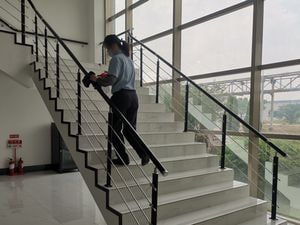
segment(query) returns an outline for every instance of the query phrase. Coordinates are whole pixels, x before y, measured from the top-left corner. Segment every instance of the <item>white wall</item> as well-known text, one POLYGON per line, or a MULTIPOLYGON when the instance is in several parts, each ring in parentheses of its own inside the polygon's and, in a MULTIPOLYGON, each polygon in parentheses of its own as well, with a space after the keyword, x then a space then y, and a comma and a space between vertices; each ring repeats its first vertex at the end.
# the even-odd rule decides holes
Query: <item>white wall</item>
MULTIPOLYGON (((33 2, 42 15, 46 20, 62 38, 72 39, 89 43, 89 46, 67 42, 66 43, 75 54, 78 59, 84 62, 98 62, 93 52, 95 48, 95 43, 99 43, 103 39, 105 26, 104 25, 104 0, 33 0, 33 2)), ((20 23, 7 13, 1 11, 0 16, 16 27, 20 29, 20 23)), ((28 31, 34 31, 34 25, 32 22, 34 15, 33 11, 29 8, 26 13, 31 18, 26 21, 28 31)), ((18 13, 10 6, 2 1, 0 5, 7 9, 19 18, 18 13)), ((44 26, 40 23, 40 32, 44 30, 44 26)), ((13 0, 14 5, 18 6, 20 2, 13 0)), ((33 43, 32 35, 31 38, 28 38, 28 42, 33 43)))
POLYGON ((11 150, 7 148, 6 144, 9 134, 14 133, 20 134, 24 142, 22 150, 19 151, 19 156, 24 157, 25 166, 51 164, 50 127, 52 119, 43 102, 36 88, 27 88, 19 84, 0 71, 0 151, 0 169, 7 168, 8 158, 12 156, 11 150))

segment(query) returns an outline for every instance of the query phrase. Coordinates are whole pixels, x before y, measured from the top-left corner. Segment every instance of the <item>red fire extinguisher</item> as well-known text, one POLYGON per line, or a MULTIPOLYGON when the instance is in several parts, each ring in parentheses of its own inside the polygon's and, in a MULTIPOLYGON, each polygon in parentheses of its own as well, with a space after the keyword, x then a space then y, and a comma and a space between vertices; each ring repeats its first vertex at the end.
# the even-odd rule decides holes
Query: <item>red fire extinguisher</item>
POLYGON ((17 167, 18 171, 19 174, 24 174, 24 167, 23 164, 24 162, 21 157, 18 162, 18 169, 17 167))
POLYGON ((13 159, 10 159, 9 162, 9 176, 14 176, 15 174, 15 163, 13 159))

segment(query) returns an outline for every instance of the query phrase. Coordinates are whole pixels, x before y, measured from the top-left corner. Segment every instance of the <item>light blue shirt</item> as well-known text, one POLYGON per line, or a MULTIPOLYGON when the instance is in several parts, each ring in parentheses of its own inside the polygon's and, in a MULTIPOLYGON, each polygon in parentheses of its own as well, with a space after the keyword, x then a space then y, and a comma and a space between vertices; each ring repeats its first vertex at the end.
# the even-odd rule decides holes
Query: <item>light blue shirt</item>
POLYGON ((123 53, 120 52, 114 55, 113 55, 109 64, 108 73, 110 75, 116 76, 116 80, 112 86, 112 93, 118 92, 122 89, 131 90, 135 90, 135 70, 133 62, 130 58, 123 54, 123 53))

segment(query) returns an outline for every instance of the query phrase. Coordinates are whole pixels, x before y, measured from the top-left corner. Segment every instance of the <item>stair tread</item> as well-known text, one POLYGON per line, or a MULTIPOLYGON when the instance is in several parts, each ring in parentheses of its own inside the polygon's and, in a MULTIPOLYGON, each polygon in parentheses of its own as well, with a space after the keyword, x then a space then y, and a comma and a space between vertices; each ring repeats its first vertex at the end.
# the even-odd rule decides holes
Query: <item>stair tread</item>
MULTIPOLYGON (((158 105, 161 106, 165 104, 160 103, 139 103, 140 107, 142 105, 156 106, 158 105)), ((85 108, 83 108, 82 111, 93 111, 98 112, 99 109, 88 109, 88 110, 85 108)), ((63 109, 66 111, 76 111, 77 113, 77 109, 63 109)), ((110 110, 106 109, 102 110, 102 109, 99 111, 103 112, 107 112, 110 110)), ((165 111, 161 112, 157 112, 155 111, 153 112, 148 112, 151 113, 165 113, 165 111)), ((144 113, 143 110, 142 112, 138 112, 140 113, 144 113)), ((172 113, 171 111, 170 113, 172 113)), ((94 103, 94 100, 93 101, 94 103)))
MULTIPOLYGON (((160 158, 160 162, 162 163, 172 161, 177 161, 193 159, 209 158, 214 157, 218 157, 217 155, 213 155, 208 153, 204 153, 202 154, 193 155, 183 156, 170 157, 164 158, 160 158)), ((91 164, 93 165, 89 165, 93 168, 99 169, 103 169, 103 165, 101 164, 91 164)), ((130 166, 134 166, 136 165, 135 162, 131 161, 130 164, 130 166)), ((140 166, 140 163, 139 164, 140 166)))
POLYGON ((253 197, 249 197, 235 201, 233 201, 222 204, 204 209, 197 211, 178 216, 158 222, 159 225, 192 225, 218 217, 220 217, 229 214, 233 212, 263 204, 265 204, 265 201, 259 199, 251 198, 253 197))
MULTIPOLYGON (((139 132, 139 135, 149 135, 158 134, 162 135, 167 134, 190 134, 188 135, 192 134, 196 134, 192 132, 183 132, 179 131, 175 131, 173 132, 139 132)), ((88 134, 90 133, 81 135, 80 136, 102 136, 105 134, 101 133, 88 134)))
MULTIPOLYGON (((165 147, 182 146, 192 145, 196 146, 200 145, 204 145, 206 143, 200 142, 194 142, 188 143, 189 142, 185 143, 178 143, 166 144, 162 144, 154 145, 156 144, 151 145, 147 145, 150 149, 156 147, 165 147)), ((86 151, 90 152, 88 151, 93 151, 95 150, 91 148, 80 148, 80 150, 86 151)), ((103 151, 103 149, 99 148, 98 149, 94 149, 97 151, 103 151)), ((134 149, 131 146, 129 147, 126 148, 128 149, 134 149)))
POLYGON ((238 224, 239 225, 286 225, 287 224, 286 221, 283 220, 279 218, 278 217, 276 221, 272 221, 270 218, 270 217, 269 213, 267 216, 257 217, 259 218, 254 218, 248 221, 238 224), (261 221, 264 221, 264 223, 262 224, 261 221))
MULTIPOLYGON (((232 181, 234 182, 228 182, 211 185, 204 187, 197 188, 185 190, 177 192, 160 195, 158 201, 158 205, 162 205, 189 199, 197 197, 211 194, 227 190, 240 188, 242 187, 246 187, 249 185, 236 181, 232 181)), ((112 205, 112 207, 122 213, 128 213, 129 211, 127 207, 124 203, 119 203, 121 204, 112 205)), ((142 209, 150 208, 149 203, 146 199, 142 199, 137 201, 142 209)), ((127 202, 127 204, 130 208, 133 211, 140 210, 135 201, 129 201, 131 202, 127 202)))
MULTIPOLYGON (((97 93, 99 92, 95 89, 89 88, 91 89, 85 89, 84 92, 90 92, 97 93)), ((75 91, 74 88, 65 87, 67 88, 63 88, 63 90, 74 91, 75 91)), ((140 89, 149 89, 146 87, 136 87, 137 91, 140 89)), ((56 91, 57 88, 56 87, 52 87, 50 88, 56 91)), ((151 94, 146 94, 149 95, 151 94)), ((105 88, 107 88, 106 86, 105 88)))
MULTIPOLYGON (((105 101, 99 94, 99 99, 82 99, 82 101, 88 101, 99 102, 103 102, 105 101)), ((71 100, 75 100, 79 99, 75 96, 62 96, 57 99, 69 100, 67 99, 71 100)), ((156 97, 153 95, 141 95, 138 97, 144 98, 140 96, 148 96, 154 99, 156 97)), ((152 104, 157 104, 153 102, 152 104)), ((150 104, 152 103, 147 103, 150 104)))
MULTIPOLYGON (((227 168, 222 170, 217 167, 212 167, 210 168, 200 169, 184 171, 172 173, 167 176, 163 176, 159 174, 159 181, 166 181, 179 179, 183 178, 187 178, 197 176, 208 175, 206 174, 220 173, 228 171, 232 171, 232 169, 227 168)), ((135 183, 135 181, 133 180, 127 181, 127 186, 136 186, 136 182, 138 183, 140 185, 149 184, 149 180, 144 177, 140 177, 142 178, 137 178, 135 183)), ((119 188, 124 188, 126 187, 123 182, 118 183, 117 181, 116 186, 119 188)), ((108 189, 113 190, 117 188, 113 186, 114 187, 112 187, 108 189)), ((151 180, 153 178, 149 177, 147 177, 151 180)))
MULTIPOLYGON (((145 121, 141 121, 137 123, 140 124, 175 124, 175 123, 179 124, 183 124, 185 122, 173 121, 165 121, 159 122, 161 121, 153 122, 146 121, 144 122, 145 121)), ((103 121, 104 122, 100 121, 99 122, 93 121, 83 121, 80 123, 85 124, 85 123, 88 124, 97 124, 95 123, 99 124, 104 123, 102 124, 107 124, 107 123, 103 121)), ((147 112, 138 112, 141 113, 149 113, 147 112)), ((69 122, 72 123, 76 123, 77 125, 77 122, 69 122)), ((151 113, 153 112, 148 112, 151 113)))

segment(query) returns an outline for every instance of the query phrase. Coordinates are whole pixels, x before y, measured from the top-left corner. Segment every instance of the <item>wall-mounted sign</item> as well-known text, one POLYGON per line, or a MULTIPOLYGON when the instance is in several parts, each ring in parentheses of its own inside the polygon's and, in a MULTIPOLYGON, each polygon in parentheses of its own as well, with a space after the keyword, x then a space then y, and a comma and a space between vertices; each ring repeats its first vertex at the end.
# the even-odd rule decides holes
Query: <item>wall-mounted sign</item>
POLYGON ((8 136, 10 137, 9 138, 7 142, 8 148, 20 148, 22 147, 22 143, 23 143, 21 139, 20 140, 20 135, 18 134, 12 134, 8 136))

